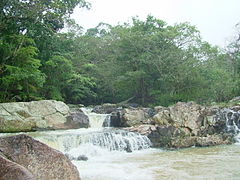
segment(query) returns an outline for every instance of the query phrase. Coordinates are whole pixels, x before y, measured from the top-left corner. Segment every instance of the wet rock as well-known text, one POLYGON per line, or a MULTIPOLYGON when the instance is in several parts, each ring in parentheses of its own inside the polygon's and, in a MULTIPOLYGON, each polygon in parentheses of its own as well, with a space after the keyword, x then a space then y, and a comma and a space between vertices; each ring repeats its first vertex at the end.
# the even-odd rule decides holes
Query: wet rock
POLYGON ((190 132, 187 129, 183 128, 178 128, 174 126, 170 125, 166 126, 156 126, 156 130, 153 130, 148 136, 148 137, 151 141, 154 147, 172 147, 172 144, 171 141, 177 138, 183 139, 182 138, 190 136, 190 132))
POLYGON ((234 136, 227 134, 222 135, 222 134, 207 135, 206 137, 198 136, 191 136, 189 131, 188 130, 174 127, 175 126, 165 126, 161 127, 157 127, 157 131, 152 131, 148 136, 151 141, 152 142, 154 147, 173 148, 185 148, 195 146, 199 146, 201 147, 218 145, 225 144, 231 144, 236 141, 234 141, 234 136))
POLYGON ((34 177, 38 180, 43 180, 47 179, 52 180, 80 180, 79 174, 76 168, 66 156, 59 151, 55 150, 44 144, 28 136, 22 134, 22 135, 13 136, 9 137, 4 137, 0 138, 0 149, 2 153, 10 160, 26 168, 30 172, 32 173, 34 177))
POLYGON ((110 127, 121 127, 122 125, 122 116, 121 111, 116 111, 118 112, 112 112, 110 116, 110 127))
POLYGON ((202 147, 211 146, 227 144, 231 144, 235 142, 233 136, 228 134, 217 134, 215 135, 210 135, 206 137, 197 137, 196 140, 196 146, 202 147))
POLYGON ((87 161, 88 159, 88 157, 84 155, 81 155, 77 157, 77 160, 82 161, 87 161))
POLYGON ((209 135, 205 137, 193 136, 188 136, 180 138, 180 137, 173 138, 170 143, 169 148, 185 148, 194 146, 199 147, 215 146, 216 145, 230 144, 234 143, 234 137, 228 134, 216 134, 214 135, 209 135))
POLYGON ((174 148, 178 149, 181 148, 186 148, 196 146, 196 138, 194 135, 193 137, 189 136, 188 137, 180 138, 176 137, 172 139, 171 140, 167 147, 170 148, 174 148))
POLYGON ((83 161, 87 161, 88 159, 88 157, 84 155, 80 155, 77 157, 75 157, 67 153, 64 155, 69 158, 71 161, 74 160, 83 161))
POLYGON ((106 127, 122 127, 126 126, 124 121, 123 118, 123 109, 119 108, 117 110, 112 112, 106 119, 104 122, 103 126, 106 127))
POLYGON ((67 118, 66 126, 72 129, 81 128, 86 128, 90 127, 89 120, 88 116, 83 113, 81 109, 71 109, 70 115, 67 118))
POLYGON ((133 151, 131 147, 130 142, 127 140, 125 140, 126 146, 124 150, 129 153, 131 153, 133 151))

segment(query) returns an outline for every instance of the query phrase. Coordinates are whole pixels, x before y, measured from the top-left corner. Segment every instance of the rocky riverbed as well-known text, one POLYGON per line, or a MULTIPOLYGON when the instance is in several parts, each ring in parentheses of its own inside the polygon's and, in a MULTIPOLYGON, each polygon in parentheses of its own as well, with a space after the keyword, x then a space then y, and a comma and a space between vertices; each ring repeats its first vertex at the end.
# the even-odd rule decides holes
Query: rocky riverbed
MULTIPOLYGON (((169 107, 165 107, 159 106, 152 108, 125 106, 120 107, 115 104, 105 104, 94 107, 92 111, 98 113, 106 115, 100 117, 107 117, 101 121, 97 120, 97 124, 104 127, 111 126, 115 131, 101 132, 90 135, 75 135, 67 134, 76 139, 78 143, 74 146, 85 147, 78 144, 84 141, 90 143, 94 142, 94 146, 107 146, 112 147, 113 143, 115 151, 119 148, 131 153, 136 145, 136 149, 141 149, 146 146, 139 146, 138 140, 145 140, 141 143, 145 144, 147 136, 152 147, 174 149, 199 146, 201 147, 236 143, 236 136, 239 132, 240 126, 240 110, 239 101, 227 106, 223 107, 217 106, 204 106, 191 102, 181 102, 169 107), (126 132, 138 133, 136 134, 130 134, 126 132)), ((0 160, 1 164, 0 173, 1 180, 10 179, 74 179, 80 179, 79 174, 75 167, 70 160, 78 159, 70 156, 66 157, 63 153, 52 148, 26 135, 11 136, 9 133, 10 137, 0 137, 0 160)), ((0 133, 24 132, 37 131, 42 132, 49 130, 85 129, 90 127, 89 111, 84 111, 77 106, 71 108, 62 102, 49 100, 40 101, 13 103, 4 103, 0 104, 0 133)), ((56 138, 66 136, 62 130, 60 136, 56 134, 56 138)), ((66 139, 66 143, 71 143, 66 139)), ((46 135, 45 142, 48 139, 46 135)), ((88 156, 84 159, 88 160, 88 156)))
POLYGON ((120 126, 127 130, 145 135, 147 135, 152 142, 154 147, 175 148, 183 148, 195 146, 210 146, 224 144, 231 144, 235 142, 235 134, 239 133, 240 125, 240 107, 237 102, 228 107, 212 106, 204 106, 197 104, 194 102, 179 102, 172 106, 168 107, 157 106, 153 108, 131 107, 124 108, 109 104, 106 104, 102 106, 97 106, 93 111, 100 113, 111 113, 111 125, 116 127, 120 126))

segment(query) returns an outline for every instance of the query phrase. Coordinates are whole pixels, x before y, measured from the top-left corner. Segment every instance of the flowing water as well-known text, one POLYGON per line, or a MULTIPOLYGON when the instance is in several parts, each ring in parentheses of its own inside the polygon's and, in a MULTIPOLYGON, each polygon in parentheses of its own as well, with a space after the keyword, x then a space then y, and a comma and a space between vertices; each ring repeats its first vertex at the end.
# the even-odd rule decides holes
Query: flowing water
MULTIPOLYGON (((207 179, 212 180, 236 180, 240 179, 240 144, 224 146, 219 146, 204 148, 192 148, 170 151, 150 148, 151 143, 147 137, 139 134, 111 128, 102 128, 103 123, 110 120, 108 115, 100 115, 93 113, 88 109, 82 109, 89 116, 91 128, 59 131, 33 132, 27 134, 61 151, 70 157, 79 170, 80 174, 82 180, 165 180, 169 180, 174 179, 179 180, 203 180, 207 179), (81 157, 87 158, 87 161, 83 161, 81 157)), ((235 130, 237 133, 239 129, 238 125, 239 119, 230 111, 223 115, 227 118, 226 125, 229 131, 235 130)))

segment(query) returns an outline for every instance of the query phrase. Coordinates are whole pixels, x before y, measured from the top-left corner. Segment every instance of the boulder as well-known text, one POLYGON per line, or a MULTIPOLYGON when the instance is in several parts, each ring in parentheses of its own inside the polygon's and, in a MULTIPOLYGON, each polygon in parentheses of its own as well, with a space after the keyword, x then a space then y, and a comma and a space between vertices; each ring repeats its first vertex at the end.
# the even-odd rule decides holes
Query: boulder
POLYGON ((163 126, 155 126, 155 130, 153 130, 149 135, 148 133, 148 137, 151 141, 154 147, 162 147, 171 148, 172 146, 172 141, 177 138, 177 139, 181 139, 180 140, 186 137, 189 137, 190 135, 190 131, 189 133, 188 129, 180 128, 174 127, 176 126, 169 125, 165 125, 163 126))
POLYGON ((110 115, 110 123, 108 117, 104 122, 103 126, 106 127, 110 126, 111 127, 121 127, 123 123, 122 120, 122 114, 121 110, 117 110, 119 111, 112 112, 110 115))
POLYGON ((154 118, 152 118, 155 123, 159 125, 169 125, 173 124, 174 121, 172 119, 170 115, 170 111, 169 108, 164 107, 160 106, 158 106, 153 109, 157 112, 156 113, 153 117, 154 118))
POLYGON ((196 141, 197 137, 195 136, 186 136, 188 137, 183 137, 179 138, 179 137, 172 138, 168 144, 167 148, 171 148, 171 149, 175 148, 173 149, 186 148, 196 146, 196 141))
POLYGON ((192 136, 190 131, 186 128, 178 128, 174 126, 170 125, 166 126, 162 126, 144 125, 144 127, 141 126, 132 128, 129 130, 132 131, 137 132, 144 135, 147 135, 150 140, 151 140, 152 144, 153 147, 172 148, 185 148, 195 146, 203 147, 208 146, 218 145, 225 144, 230 144, 235 142, 234 137, 232 134, 216 134, 204 136, 192 136))
POLYGON ((215 116, 217 113, 219 109, 212 108, 208 108, 197 104, 194 102, 178 102, 178 103, 172 106, 168 107, 163 107, 159 106, 154 108, 156 112, 152 119, 153 119, 156 124, 161 126, 164 125, 171 125, 178 128, 186 128, 190 130, 193 136, 194 135, 198 135, 206 131, 204 130, 208 129, 210 125, 213 126, 215 125, 215 116))
POLYGON ((75 157, 71 155, 66 153, 65 156, 66 156, 71 160, 85 161, 89 160, 88 159, 88 157, 84 155, 80 155, 76 157, 75 157))
POLYGON ((22 134, 16 136, 4 137, 0 138, 0 151, 10 160, 14 162, 27 169, 26 176, 28 171, 38 180, 80 180, 79 173, 77 169, 65 155, 59 151, 55 150, 44 144, 28 136, 22 134))
POLYGON ((186 103, 182 102, 179 102, 173 106, 169 107, 170 114, 171 118, 174 122, 174 126, 178 127, 182 127, 189 128, 195 136, 196 135, 197 135, 200 130, 200 127, 206 125, 204 124, 205 116, 205 112, 204 114, 205 107, 202 106, 197 104, 194 102, 190 102, 186 103))
POLYGON ((6 158, 0 155, 0 180, 35 180, 35 178, 32 174, 32 173, 22 166, 9 160, 6 158))
POLYGON ((84 113, 81 109, 71 109, 70 115, 67 118, 67 120, 66 125, 71 128, 73 129, 78 128, 86 128, 90 127, 89 120, 88 116, 85 114, 84 113))
POLYGON ((234 139, 233 136, 229 136, 229 134, 217 134, 213 135, 209 135, 205 137, 193 136, 188 136, 181 138, 173 138, 170 143, 169 147, 172 148, 185 148, 194 146, 197 147, 204 147, 213 146, 217 145, 230 144, 234 143, 234 139))
POLYGON ((22 132, 40 130, 46 130, 67 129, 78 128, 87 126, 87 117, 81 113, 77 112, 71 114, 68 106, 64 103, 59 101, 51 100, 43 100, 41 101, 24 102, 2 103, 0 105, 0 132, 22 132))
POLYGON ((214 135, 209 135, 205 137, 197 137, 196 140, 196 146, 201 147, 211 146, 227 144, 231 144, 235 142, 233 135, 225 134, 216 134, 214 135))
POLYGON ((124 108, 122 112, 122 125, 125 126, 134 126, 144 124, 148 124, 150 120, 150 115, 148 113, 149 108, 124 108))

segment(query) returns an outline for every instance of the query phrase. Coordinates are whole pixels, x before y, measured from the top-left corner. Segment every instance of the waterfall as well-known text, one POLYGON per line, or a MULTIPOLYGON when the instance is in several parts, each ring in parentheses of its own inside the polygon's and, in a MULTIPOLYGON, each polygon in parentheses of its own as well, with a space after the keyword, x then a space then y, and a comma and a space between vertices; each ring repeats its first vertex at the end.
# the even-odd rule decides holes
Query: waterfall
POLYGON ((111 127, 111 115, 107 115, 104 121, 103 126, 104 127, 111 127))
POLYGON ((227 132, 235 134, 236 141, 239 142, 240 142, 240 110, 236 111, 231 109, 225 108, 224 109, 219 112, 218 111, 217 118, 219 120, 223 120, 225 123, 225 128, 226 132, 227 132))
POLYGON ((233 131, 235 133, 239 133, 240 131, 240 111, 235 111, 228 109, 226 109, 226 124, 228 131, 233 131))
MULTIPOLYGON (((84 113, 85 114, 89 117, 89 120, 90 128, 102 128, 104 123, 107 118, 108 120, 109 114, 99 114, 92 112, 92 109, 90 108, 81 108, 81 109, 84 113)), ((109 126, 105 126, 107 127, 111 126, 110 125, 110 121, 108 124, 109 126)))
POLYGON ((61 131, 59 132, 47 132, 43 133, 39 136, 35 137, 37 139, 51 146, 64 152, 68 152, 72 149, 78 148, 79 146, 87 144, 93 146, 97 146, 109 151, 125 151, 130 152, 142 149, 150 148, 151 144, 150 140, 145 136, 141 135, 137 133, 130 132, 123 130, 114 130, 108 129, 110 130, 96 131, 84 131, 70 130, 69 133, 61 131))
POLYGON ((50 146, 70 155, 77 157, 76 154, 81 155, 88 155, 90 156, 95 155, 101 152, 111 152, 115 151, 124 152, 130 152, 148 148, 151 146, 151 142, 147 136, 142 135, 138 133, 131 132, 124 130, 112 128, 109 127, 111 123, 109 114, 97 114, 93 112, 88 108, 82 108, 82 110, 89 118, 90 128, 86 129, 85 128, 79 129, 60 131, 38 132, 36 136, 34 133, 29 134, 36 137, 35 138, 49 145, 50 146))
POLYGON ((226 129, 227 132, 231 132, 235 134, 238 134, 240 131, 240 111, 235 111, 231 109, 225 108, 220 112, 221 116, 220 117, 225 121, 226 129))

